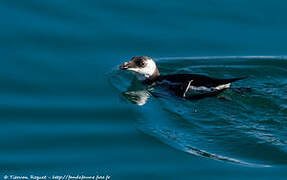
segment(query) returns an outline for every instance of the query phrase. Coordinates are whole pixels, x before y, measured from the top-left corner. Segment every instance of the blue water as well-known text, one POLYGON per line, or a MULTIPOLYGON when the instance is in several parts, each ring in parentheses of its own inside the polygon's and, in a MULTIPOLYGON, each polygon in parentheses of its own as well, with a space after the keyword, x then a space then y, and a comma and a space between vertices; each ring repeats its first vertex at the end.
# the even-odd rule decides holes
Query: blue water
MULTIPOLYGON (((0 175, 78 175, 111 175, 112 179, 268 179, 284 180, 287 176, 287 87, 287 70, 286 46, 287 38, 286 7, 287 3, 282 1, 216 1, 212 0, 194 1, 54 1, 15 1, 0 2, 1 27, 0 32, 1 41, 0 88, 0 175), (220 97, 193 101, 183 101, 172 97, 158 98, 149 95, 144 105, 138 106, 135 94, 125 94, 132 85, 134 75, 117 70, 118 65, 136 55, 147 55, 155 58, 162 74, 171 73, 198 73, 220 78, 248 76, 247 79, 234 83, 234 87, 247 87, 253 89, 249 92, 238 93, 232 90, 225 91, 220 97)), ((131 90, 146 93, 146 88, 136 84, 131 90)))

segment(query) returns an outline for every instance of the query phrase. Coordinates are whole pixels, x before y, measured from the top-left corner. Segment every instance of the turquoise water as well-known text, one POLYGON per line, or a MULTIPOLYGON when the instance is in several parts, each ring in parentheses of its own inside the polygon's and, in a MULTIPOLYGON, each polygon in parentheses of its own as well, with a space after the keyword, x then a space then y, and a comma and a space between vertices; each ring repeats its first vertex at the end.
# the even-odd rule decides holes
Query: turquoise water
POLYGON ((204 0, 199 2, 195 1, 146 1, 142 2, 126 1, 49 1, 45 2, 33 1, 4 1, 0 3, 1 24, 0 107, 1 123, 0 140, 0 163, 1 175, 109 175, 114 179, 287 179, 287 137, 286 133, 287 113, 287 82, 286 35, 287 25, 285 21, 287 15, 285 11, 286 3, 277 1, 222 1, 204 0), (210 98, 197 101, 183 101, 166 95, 160 98, 147 95, 145 87, 138 84, 132 84, 134 75, 117 70, 118 65, 136 55, 147 55, 155 58, 162 74, 171 73, 198 73, 221 78, 248 76, 247 79, 234 83, 234 87, 249 87, 251 91, 239 93, 233 90, 227 90, 217 98, 210 98), (143 106, 136 105, 138 93, 125 95, 125 91, 140 91, 139 96, 148 96, 143 106))

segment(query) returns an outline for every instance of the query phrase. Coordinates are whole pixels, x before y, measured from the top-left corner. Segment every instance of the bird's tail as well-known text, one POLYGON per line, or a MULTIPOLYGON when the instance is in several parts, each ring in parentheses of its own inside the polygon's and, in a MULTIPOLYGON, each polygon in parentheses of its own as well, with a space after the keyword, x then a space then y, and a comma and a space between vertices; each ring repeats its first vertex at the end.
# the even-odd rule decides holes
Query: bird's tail
POLYGON ((246 77, 240 77, 239 78, 235 78, 229 79, 232 81, 230 82, 234 82, 240 80, 248 78, 246 77))
POLYGON ((225 79, 223 79, 219 80, 222 81, 220 83, 222 84, 226 84, 234 82, 240 80, 248 78, 246 77, 241 77, 237 78, 225 79))

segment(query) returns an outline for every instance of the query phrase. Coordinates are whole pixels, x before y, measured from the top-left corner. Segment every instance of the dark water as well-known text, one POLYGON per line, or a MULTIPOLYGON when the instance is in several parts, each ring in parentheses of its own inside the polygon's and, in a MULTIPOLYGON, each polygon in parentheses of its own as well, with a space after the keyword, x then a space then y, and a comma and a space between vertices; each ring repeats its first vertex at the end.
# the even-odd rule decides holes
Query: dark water
MULTIPOLYGON (((1 21, 0 38, 1 63, 0 68, 0 119, 0 165, 1 175, 53 175, 111 175, 113 179, 283 179, 287 178, 287 136, 286 132, 287 118, 287 78, 286 41, 287 22, 286 3, 282 1, 222 1, 205 0, 201 1, 105 1, 1 1, 0 6, 1 21), (231 90, 224 91, 221 98, 210 98, 192 102, 171 98, 159 98, 149 97, 143 106, 135 105, 128 100, 134 94, 122 95, 130 85, 134 75, 115 70, 119 64, 135 55, 146 55, 157 58, 157 62, 162 73, 187 72, 227 78, 248 75, 247 79, 235 83, 234 87, 250 87, 253 91, 241 93, 231 90), (242 57, 249 55, 255 57, 242 57)), ((145 88, 136 84, 136 88, 142 88, 145 96, 145 88)))

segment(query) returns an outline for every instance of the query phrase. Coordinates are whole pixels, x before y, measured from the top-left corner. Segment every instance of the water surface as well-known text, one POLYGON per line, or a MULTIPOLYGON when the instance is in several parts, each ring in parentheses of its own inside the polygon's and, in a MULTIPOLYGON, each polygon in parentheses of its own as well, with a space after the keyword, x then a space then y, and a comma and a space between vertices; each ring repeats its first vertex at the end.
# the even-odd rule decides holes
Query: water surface
POLYGON ((59 1, 53 0, 44 2, 15 0, 0 2, 1 27, 0 32, 0 50, 1 54, 0 69, 0 128, 0 174, 36 174, 40 175, 83 174, 111 174, 113 179, 282 179, 286 179, 286 61, 282 55, 286 55, 287 30, 285 2, 263 0, 259 1, 217 1, 213 0, 193 1, 148 1, 136 2, 128 0, 120 1, 59 1), (222 95, 226 98, 213 98, 195 102, 184 102, 171 98, 149 98, 143 106, 135 105, 120 94, 131 82, 122 80, 134 78, 129 74, 119 73, 116 86, 109 81, 117 65, 136 55, 145 55, 157 58, 162 73, 183 72, 199 73, 222 78, 248 75, 248 79, 235 83, 237 87, 246 86, 252 88, 251 92, 240 94, 233 91, 227 91, 222 95), (226 56, 276 56, 271 58, 226 58, 226 56), (244 162, 243 164, 222 160, 217 161, 215 157, 222 157, 244 162), (201 56, 208 58, 182 58, 201 56), (215 56, 225 56, 221 58, 211 58, 215 56))

